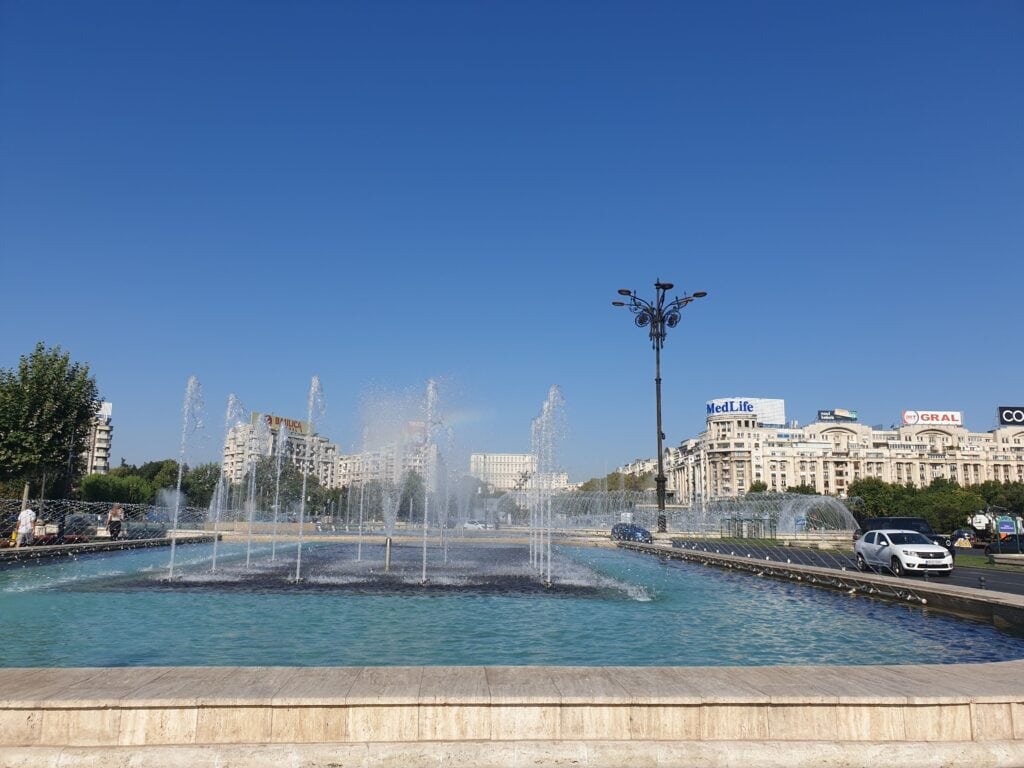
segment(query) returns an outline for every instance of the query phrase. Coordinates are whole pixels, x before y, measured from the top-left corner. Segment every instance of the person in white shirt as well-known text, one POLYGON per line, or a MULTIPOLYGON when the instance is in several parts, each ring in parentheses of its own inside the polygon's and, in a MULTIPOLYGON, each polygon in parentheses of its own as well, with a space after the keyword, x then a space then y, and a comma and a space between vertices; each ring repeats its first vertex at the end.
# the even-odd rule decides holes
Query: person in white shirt
POLYGON ((34 536, 34 529, 36 518, 36 513, 30 508, 26 508, 20 512, 18 517, 17 528, 16 548, 20 548, 24 543, 29 545, 33 542, 34 536))

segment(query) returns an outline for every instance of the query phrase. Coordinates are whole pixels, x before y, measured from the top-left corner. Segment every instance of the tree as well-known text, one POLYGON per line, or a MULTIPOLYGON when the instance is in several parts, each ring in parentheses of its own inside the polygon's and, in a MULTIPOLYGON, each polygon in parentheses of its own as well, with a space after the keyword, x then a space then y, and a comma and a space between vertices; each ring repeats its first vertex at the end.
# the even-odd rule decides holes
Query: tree
POLYGON ((183 477, 182 486, 189 505, 204 508, 209 506, 221 474, 221 464, 214 462, 201 464, 188 470, 183 477))
POLYGON ((90 375, 88 365, 71 361, 70 356, 59 347, 48 348, 40 341, 31 354, 21 357, 17 369, 0 369, 0 480, 40 481, 40 492, 47 481, 54 483, 49 486, 66 492, 81 472, 81 456, 87 450, 89 434, 100 404, 96 380, 90 375))
POLYGON ((421 521, 424 513, 424 498, 426 491, 425 483, 421 475, 414 470, 410 470, 404 475, 401 486, 398 514, 398 519, 412 522, 421 521))
MULTIPOLYGON (((257 506, 263 509, 272 509, 275 493, 278 489, 277 457, 260 457, 255 462, 257 506)), ((282 512, 290 507, 297 509, 301 502, 303 478, 302 471, 289 461, 283 461, 281 465, 279 497, 282 512)), ((305 513, 307 517, 321 513, 333 497, 333 493, 322 487, 316 475, 311 473, 306 479, 306 500, 305 513)), ((244 495, 249 484, 249 472, 247 472, 235 493, 244 495)))
POLYGON ((136 475, 125 476, 121 475, 111 475, 91 474, 82 479, 79 493, 85 501, 96 501, 130 503, 150 503, 154 495, 154 488, 143 478, 136 475))
POLYGON ((653 473, 648 473, 640 476, 623 474, 619 472, 611 472, 603 478, 592 478, 581 484, 580 490, 587 491, 616 491, 620 490, 635 491, 641 491, 653 489, 655 485, 653 473))
POLYGON ((818 495, 817 489, 813 486, 806 484, 802 484, 800 485, 787 487, 786 492, 791 493, 805 495, 818 495))
POLYGON ((952 531, 965 525, 972 514, 985 507, 985 499, 981 494, 960 487, 956 482, 942 478, 938 478, 920 494, 918 515, 926 518, 935 531, 952 531))
POLYGON ((766 483, 762 481, 756 481, 752 482, 748 490, 748 493, 762 493, 767 491, 768 487, 766 483))

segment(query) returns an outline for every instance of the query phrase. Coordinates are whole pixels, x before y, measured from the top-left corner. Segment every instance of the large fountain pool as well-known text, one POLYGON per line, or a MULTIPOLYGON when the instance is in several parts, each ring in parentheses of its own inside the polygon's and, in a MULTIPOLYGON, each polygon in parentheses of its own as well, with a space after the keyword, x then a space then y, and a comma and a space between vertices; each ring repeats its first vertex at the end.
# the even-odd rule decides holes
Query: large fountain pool
POLYGON ((593 548, 557 549, 553 588, 547 589, 524 566, 525 552, 512 545, 453 545, 452 560, 462 565, 436 574, 425 587, 406 575, 418 568, 418 549, 397 547, 392 574, 380 575, 381 547, 364 545, 359 568, 339 567, 357 558, 356 544, 317 543, 303 549, 308 576, 298 585, 287 580, 293 548, 278 546, 278 560, 271 564, 262 550, 259 568, 244 569, 245 546, 220 545, 218 573, 210 574, 210 547, 196 546, 179 549, 181 579, 163 581, 168 552, 144 549, 0 570, 0 666, 239 665, 734 665, 923 663, 980 662, 1024 657, 1024 641, 990 627, 929 611, 628 552, 593 548), (487 578, 480 578, 475 564, 487 563, 487 578))

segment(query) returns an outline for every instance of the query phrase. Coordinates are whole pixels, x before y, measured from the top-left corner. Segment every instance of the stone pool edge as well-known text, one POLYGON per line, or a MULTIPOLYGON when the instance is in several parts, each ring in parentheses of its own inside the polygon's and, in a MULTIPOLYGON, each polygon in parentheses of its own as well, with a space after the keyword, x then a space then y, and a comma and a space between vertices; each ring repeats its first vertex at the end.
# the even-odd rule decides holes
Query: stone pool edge
POLYGON ((893 761, 895 754, 925 765, 1024 766, 1024 660, 979 664, 899 666, 701 667, 380 667, 293 668, 269 667, 8 668, 0 672, 0 752, 6 765, 172 765, 435 766, 615 766, 822 765, 870 765, 893 761))

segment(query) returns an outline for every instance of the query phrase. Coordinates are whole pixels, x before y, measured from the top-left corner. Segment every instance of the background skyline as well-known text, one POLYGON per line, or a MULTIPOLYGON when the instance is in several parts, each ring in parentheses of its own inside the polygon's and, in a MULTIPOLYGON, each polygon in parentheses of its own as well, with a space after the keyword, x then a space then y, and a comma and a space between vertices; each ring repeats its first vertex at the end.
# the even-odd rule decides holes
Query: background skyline
POLYGON ((704 400, 733 395, 784 398, 788 417, 806 424, 818 409, 854 408, 866 424, 895 424, 903 408, 960 410, 972 431, 994 427, 996 405, 1024 403, 1022 357, 1014 351, 1024 225, 1024 6, 1017 2, 775 3, 372 3, 32 3, 0 3, 0 252, 5 286, 0 365, 10 368, 41 339, 90 364, 104 398, 114 403, 113 465, 177 456, 185 381, 196 374, 204 389, 207 428, 192 460, 218 459, 226 397, 234 392, 250 409, 304 419, 310 376, 320 376, 328 410, 318 429, 348 452, 359 447, 365 401, 412 396, 437 377, 462 453, 528 451, 531 425, 552 383, 562 387, 569 429, 560 453, 572 480, 582 480, 654 453, 653 352, 628 313, 609 304, 623 286, 651 299, 656 277, 676 284, 677 292, 708 291, 669 333, 662 358, 666 444, 674 446, 704 429, 704 400))

